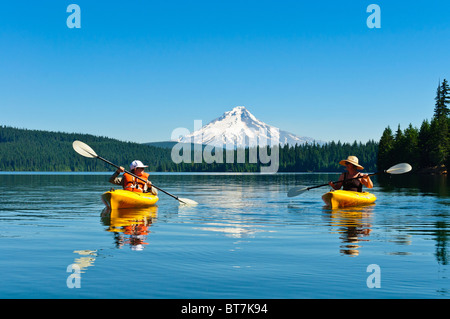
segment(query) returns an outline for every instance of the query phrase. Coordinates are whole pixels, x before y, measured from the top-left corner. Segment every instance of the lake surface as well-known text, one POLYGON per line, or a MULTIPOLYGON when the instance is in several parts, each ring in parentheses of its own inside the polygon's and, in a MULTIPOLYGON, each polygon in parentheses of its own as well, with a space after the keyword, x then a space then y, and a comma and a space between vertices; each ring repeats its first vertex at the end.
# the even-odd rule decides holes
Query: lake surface
POLYGON ((5 173, 0 175, 0 298, 204 298, 208 299, 239 298, 293 299, 302 298, 450 298, 450 241, 450 188, 445 177, 393 176, 389 178, 373 178, 375 186, 372 191, 378 198, 375 205, 357 209, 331 210, 325 207, 320 197, 329 187, 315 189, 293 198, 285 196, 293 186, 313 186, 337 179, 338 174, 173 174, 153 173, 151 179, 154 184, 175 195, 196 200, 200 205, 193 207, 183 207, 174 199, 160 192, 158 206, 144 211, 107 212, 99 196, 113 186, 107 182, 109 174, 5 173))

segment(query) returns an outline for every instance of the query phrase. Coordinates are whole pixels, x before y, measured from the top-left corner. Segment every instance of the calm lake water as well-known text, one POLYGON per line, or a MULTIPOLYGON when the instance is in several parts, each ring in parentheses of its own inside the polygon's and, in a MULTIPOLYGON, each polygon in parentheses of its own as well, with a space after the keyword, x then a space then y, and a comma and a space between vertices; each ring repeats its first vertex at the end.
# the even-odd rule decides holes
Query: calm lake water
POLYGON ((168 192, 198 201, 197 207, 181 207, 176 200, 160 192, 158 207, 142 211, 106 212, 100 194, 115 186, 107 183, 109 174, 0 173, 0 180, 0 298, 204 298, 208 299, 239 298, 450 298, 450 188, 445 177, 393 176, 389 178, 374 178, 374 193, 378 198, 375 205, 357 209, 330 210, 325 207, 320 197, 329 187, 315 189, 293 198, 285 196, 293 186, 313 186, 337 179, 338 174, 151 174, 153 183, 168 192), (77 278, 76 269, 81 271, 77 278))

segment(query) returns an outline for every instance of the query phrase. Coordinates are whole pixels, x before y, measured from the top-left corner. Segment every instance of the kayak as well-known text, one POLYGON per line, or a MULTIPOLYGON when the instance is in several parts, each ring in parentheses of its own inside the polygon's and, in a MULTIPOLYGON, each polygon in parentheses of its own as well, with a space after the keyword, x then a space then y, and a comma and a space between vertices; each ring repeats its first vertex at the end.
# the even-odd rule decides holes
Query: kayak
POLYGON ((327 193, 322 196, 322 198, 326 205, 330 206, 332 208, 339 208, 356 206, 367 205, 374 203, 376 199, 376 196, 368 192, 360 192, 340 190, 335 190, 327 193))
POLYGON ((155 195, 147 193, 141 193, 118 189, 119 190, 113 190, 106 192, 101 196, 102 200, 107 207, 111 209, 134 208, 138 208, 149 207, 155 205, 159 198, 155 195))

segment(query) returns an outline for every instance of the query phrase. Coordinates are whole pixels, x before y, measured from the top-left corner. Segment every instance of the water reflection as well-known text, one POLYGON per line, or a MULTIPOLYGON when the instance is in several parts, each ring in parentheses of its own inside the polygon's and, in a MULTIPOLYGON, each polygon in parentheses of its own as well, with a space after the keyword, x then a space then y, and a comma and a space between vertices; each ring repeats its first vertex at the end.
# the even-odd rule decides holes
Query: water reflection
POLYGON ((434 234, 436 242, 436 257, 439 264, 445 265, 449 265, 449 248, 447 247, 450 236, 450 230, 449 232, 450 224, 443 222, 437 222, 435 232, 434 234))
POLYGON ((360 242, 366 242, 370 241, 365 237, 368 237, 372 230, 372 223, 371 225, 372 214, 375 204, 372 205, 337 209, 330 209, 324 206, 324 210, 329 219, 329 223, 337 232, 342 242, 340 251, 342 255, 359 256, 359 249, 362 247, 360 242))
POLYGON ((268 176, 252 175, 154 175, 155 184, 178 196, 195 199, 201 204, 196 207, 179 207, 178 202, 162 195, 158 211, 142 213, 130 210, 119 212, 102 212, 103 206, 100 197, 107 184, 109 173, 101 175, 0 174, 0 219, 3 226, 0 244, 3 258, 0 263, 7 272, 0 289, 0 296, 30 297, 33 291, 45 298, 81 296, 122 298, 124 289, 111 289, 111 285, 92 285, 108 278, 111 266, 118 260, 107 258, 136 247, 146 250, 137 258, 120 258, 124 266, 116 269, 115 276, 119 283, 142 282, 141 273, 132 274, 127 270, 136 267, 136 262, 147 263, 152 245, 158 238, 158 262, 155 266, 154 286, 166 287, 163 293, 154 289, 150 295, 148 285, 133 285, 136 289, 128 290, 128 298, 140 298, 144 294, 150 298, 162 298, 190 296, 195 298, 233 296, 251 297, 255 290, 250 288, 256 285, 263 298, 275 295, 288 298, 299 298, 299 291, 308 291, 308 297, 327 297, 330 291, 340 291, 343 297, 374 297, 372 289, 355 290, 354 281, 347 281, 347 273, 334 272, 335 265, 344 265, 350 260, 346 256, 360 256, 349 261, 364 262, 368 258, 392 270, 388 289, 377 293, 381 297, 449 297, 448 266, 450 262, 450 197, 449 184, 443 176, 383 176, 376 177, 374 192, 379 198, 373 211, 367 208, 336 210, 323 209, 322 196, 324 189, 312 191, 292 199, 286 197, 287 190, 297 185, 312 186, 336 179, 338 174, 292 174, 268 176), (70 263, 75 263, 83 277, 83 289, 73 290, 62 287, 60 277, 54 284, 45 277, 39 279, 36 273, 51 274, 48 269, 64 269, 70 263), (108 243, 97 248, 81 247, 80 243, 104 243, 108 243), (158 236, 150 226, 156 221, 163 229, 158 236), (43 279, 50 290, 43 290, 43 279), (271 263, 260 264, 263 258, 271 263), (176 265, 172 270, 165 265, 176 265), (86 227, 95 230, 87 233, 86 227), (210 280, 201 280, 206 275, 210 280), (30 263, 30 259, 41 261, 30 263))
POLYGON ((242 239, 245 238, 254 238, 257 232, 263 232, 264 230, 257 228, 250 224, 246 224, 245 222, 241 222, 233 223, 232 222, 226 223, 219 223, 205 223, 203 227, 194 227, 194 229, 199 229, 204 231, 208 231, 220 233, 224 234, 226 237, 242 239))
POLYGON ((409 174, 404 175, 381 175, 377 177, 377 181, 382 191, 391 193, 400 191, 404 194, 411 195, 419 195, 423 196, 428 195, 442 197, 450 197, 450 184, 448 184, 447 175, 431 175, 409 174))
MULTIPOLYGON (((82 257, 76 258, 75 257, 74 264, 78 264, 80 271, 79 273, 85 273, 85 270, 89 267, 94 266, 94 262, 97 256, 97 250, 77 250, 73 252, 75 253, 81 256, 82 257)), ((76 274, 74 275, 78 275, 80 274, 76 274)))
POLYGON ((158 206, 153 206, 148 208, 138 209, 113 209, 105 208, 101 214, 102 224, 107 227, 106 231, 113 232, 115 247, 120 249, 125 246, 129 246, 133 250, 139 251, 144 249, 146 244, 148 246, 147 237, 150 232, 149 228, 156 219, 158 206))

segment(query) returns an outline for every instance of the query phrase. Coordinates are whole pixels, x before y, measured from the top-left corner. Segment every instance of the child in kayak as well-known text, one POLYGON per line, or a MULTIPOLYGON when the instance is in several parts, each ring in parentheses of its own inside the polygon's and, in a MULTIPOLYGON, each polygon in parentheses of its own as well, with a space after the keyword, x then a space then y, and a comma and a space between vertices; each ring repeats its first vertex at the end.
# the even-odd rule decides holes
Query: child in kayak
POLYGON ((151 181, 148 180, 149 174, 144 172, 144 169, 149 166, 143 164, 140 160, 134 160, 130 165, 130 171, 135 175, 146 180, 146 184, 141 180, 136 178, 129 174, 125 173, 121 176, 118 175, 126 170, 122 166, 110 177, 109 182, 116 185, 120 185, 126 190, 137 192, 151 193, 154 195, 158 194, 157 190, 153 187, 151 181))
POLYGON ((368 175, 356 171, 364 169, 359 163, 359 159, 355 156, 348 156, 348 158, 338 163, 346 167, 346 172, 342 173, 337 183, 329 182, 329 184, 333 189, 337 190, 343 187, 344 190, 362 192, 363 185, 369 188, 373 188, 373 183, 368 175), (356 177, 362 177, 357 179, 353 179, 351 179, 356 177))

